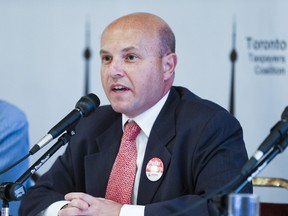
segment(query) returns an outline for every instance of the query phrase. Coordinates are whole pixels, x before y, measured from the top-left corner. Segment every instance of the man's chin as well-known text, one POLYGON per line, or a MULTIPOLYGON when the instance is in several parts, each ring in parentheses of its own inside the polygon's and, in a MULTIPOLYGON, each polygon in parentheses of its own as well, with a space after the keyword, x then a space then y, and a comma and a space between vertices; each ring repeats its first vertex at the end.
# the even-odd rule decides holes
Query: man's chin
POLYGON ((120 103, 116 104, 112 103, 111 105, 114 111, 120 113, 124 113, 122 114, 128 115, 125 113, 129 113, 129 109, 126 109, 128 108, 124 106, 119 104, 120 103))

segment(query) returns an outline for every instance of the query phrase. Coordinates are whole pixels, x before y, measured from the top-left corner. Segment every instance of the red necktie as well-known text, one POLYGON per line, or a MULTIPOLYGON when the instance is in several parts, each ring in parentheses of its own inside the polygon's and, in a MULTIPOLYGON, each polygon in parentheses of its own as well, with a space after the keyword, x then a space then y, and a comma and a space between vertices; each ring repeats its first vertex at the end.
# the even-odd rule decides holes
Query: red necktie
POLYGON ((118 203, 125 204, 131 204, 132 193, 133 187, 136 171, 136 161, 137 157, 136 140, 137 135, 140 133, 140 127, 134 122, 130 122, 125 125, 124 132, 122 138, 119 150, 111 171, 107 187, 106 192, 105 198, 112 200, 118 203))

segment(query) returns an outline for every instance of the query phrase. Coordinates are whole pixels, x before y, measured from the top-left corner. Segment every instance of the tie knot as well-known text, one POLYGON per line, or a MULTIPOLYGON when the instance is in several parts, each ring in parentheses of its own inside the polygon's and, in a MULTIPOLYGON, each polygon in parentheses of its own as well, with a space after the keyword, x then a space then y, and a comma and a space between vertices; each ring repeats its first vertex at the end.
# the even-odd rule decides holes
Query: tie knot
POLYGON ((124 137, 124 140, 135 140, 137 136, 140 132, 141 129, 136 122, 132 121, 133 122, 129 122, 125 124, 123 139, 124 137))

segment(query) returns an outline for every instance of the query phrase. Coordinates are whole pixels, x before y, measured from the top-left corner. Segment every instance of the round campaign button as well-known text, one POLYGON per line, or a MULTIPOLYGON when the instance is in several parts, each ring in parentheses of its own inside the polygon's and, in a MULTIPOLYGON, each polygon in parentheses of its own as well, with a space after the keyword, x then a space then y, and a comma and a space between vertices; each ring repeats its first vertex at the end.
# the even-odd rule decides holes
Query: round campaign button
POLYGON ((154 182, 160 179, 163 174, 164 168, 163 162, 158 158, 152 158, 148 163, 146 167, 146 175, 149 180, 154 182))

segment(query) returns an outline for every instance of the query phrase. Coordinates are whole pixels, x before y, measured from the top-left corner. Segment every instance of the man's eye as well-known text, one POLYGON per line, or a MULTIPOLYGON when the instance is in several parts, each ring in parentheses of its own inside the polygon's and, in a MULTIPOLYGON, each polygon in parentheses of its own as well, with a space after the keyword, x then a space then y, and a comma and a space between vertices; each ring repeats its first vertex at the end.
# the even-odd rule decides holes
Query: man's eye
POLYGON ((127 55, 126 58, 128 61, 135 61, 137 58, 137 56, 133 55, 127 55))
POLYGON ((103 63, 107 63, 111 62, 112 58, 113 57, 107 56, 102 56, 102 61, 103 63))

